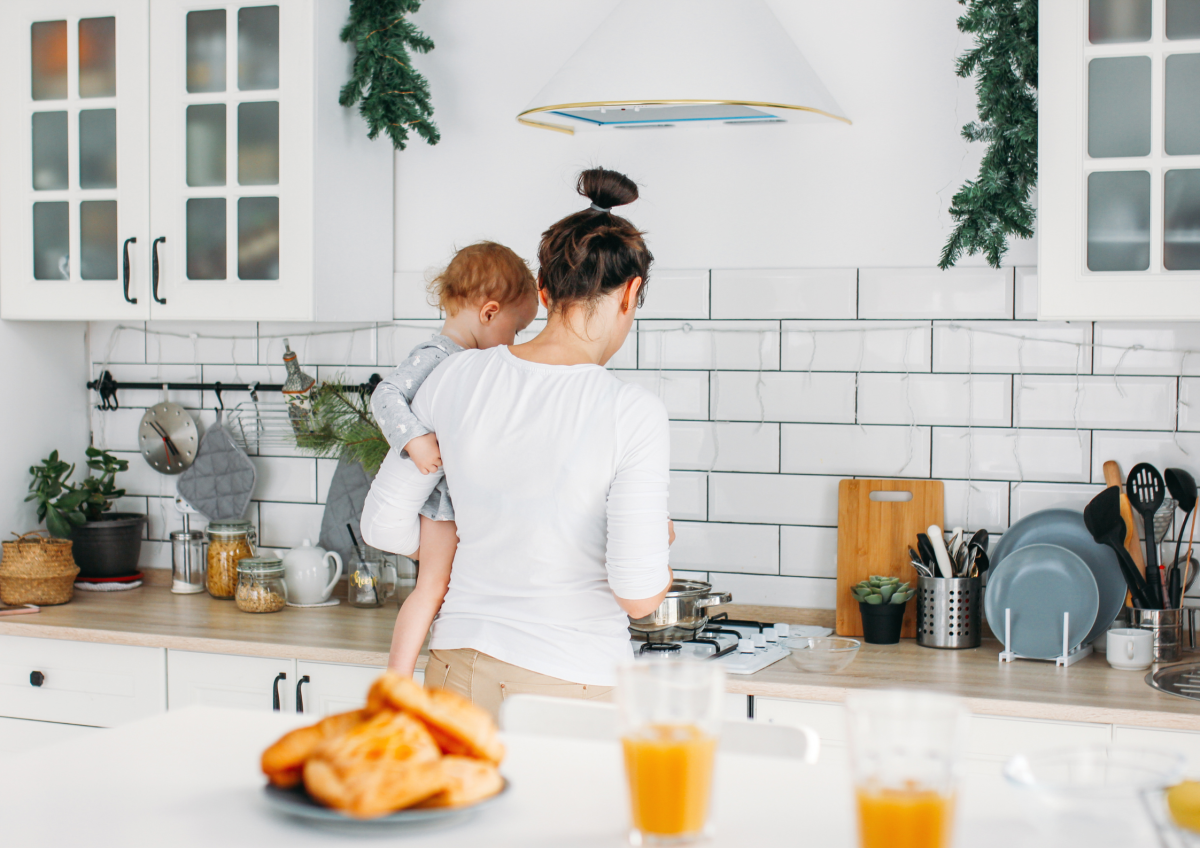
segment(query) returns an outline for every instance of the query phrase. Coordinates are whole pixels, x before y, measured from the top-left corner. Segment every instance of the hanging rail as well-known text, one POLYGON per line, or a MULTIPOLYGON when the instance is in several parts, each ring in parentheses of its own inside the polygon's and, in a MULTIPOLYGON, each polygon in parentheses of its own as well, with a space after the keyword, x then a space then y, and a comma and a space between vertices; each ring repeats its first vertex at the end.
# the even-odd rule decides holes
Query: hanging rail
MULTIPOLYGON (((250 392, 252 399, 258 401, 258 391, 273 392, 282 392, 283 384, 252 382, 247 383, 205 382, 181 382, 172 380, 152 381, 118 381, 106 369, 97 379, 87 382, 86 387, 99 393, 102 401, 96 407, 102 410, 115 410, 119 408, 117 393, 120 389, 135 390, 169 390, 211 391, 215 393, 222 409, 225 405, 221 396, 224 391, 250 392)), ((382 379, 380 375, 375 372, 366 383, 342 386, 343 388, 370 394, 382 379)))

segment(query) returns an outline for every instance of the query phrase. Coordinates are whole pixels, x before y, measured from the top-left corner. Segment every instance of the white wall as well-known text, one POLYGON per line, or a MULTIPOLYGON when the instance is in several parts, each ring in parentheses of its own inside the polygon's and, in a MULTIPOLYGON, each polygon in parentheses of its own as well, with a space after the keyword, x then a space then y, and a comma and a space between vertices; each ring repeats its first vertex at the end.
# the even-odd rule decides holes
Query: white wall
MULTIPOLYGON (((573 137, 518 125, 515 117, 616 4, 617 0, 441 0, 426 3, 414 18, 438 46, 415 62, 429 78, 442 142, 433 148, 418 139, 397 156, 397 270, 423 270, 446 260, 453 247, 483 238, 496 239, 532 259, 539 235, 550 223, 582 206, 573 189, 575 173, 593 163, 624 171, 642 184, 642 200, 627 209, 629 218, 645 229, 661 268, 716 268, 933 266, 951 228, 948 202, 963 180, 975 176, 982 147, 962 141, 960 127, 975 118, 973 84, 954 76, 955 57, 971 43, 954 25, 963 8, 952 0, 768 0, 769 5, 853 123, 803 124, 580 133, 573 137)), ((1037 261, 1034 243, 1015 243, 1005 264, 1030 265, 1037 261)), ((983 264, 976 256, 961 264, 983 264)))

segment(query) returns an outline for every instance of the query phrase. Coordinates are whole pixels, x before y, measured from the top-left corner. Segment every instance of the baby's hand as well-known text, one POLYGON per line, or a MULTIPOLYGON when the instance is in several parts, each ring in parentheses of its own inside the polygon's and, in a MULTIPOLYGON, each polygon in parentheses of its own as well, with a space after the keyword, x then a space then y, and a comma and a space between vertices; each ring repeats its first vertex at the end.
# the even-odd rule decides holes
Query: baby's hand
POLYGON ((676 539, 676 534, 674 528, 673 521, 669 519, 668 522, 669 546, 670 547, 676 539))
POLYGON ((442 466, 442 459, 440 455, 440 448, 434 433, 428 433, 411 439, 403 448, 408 452, 409 456, 421 473, 427 475, 436 471, 442 466))

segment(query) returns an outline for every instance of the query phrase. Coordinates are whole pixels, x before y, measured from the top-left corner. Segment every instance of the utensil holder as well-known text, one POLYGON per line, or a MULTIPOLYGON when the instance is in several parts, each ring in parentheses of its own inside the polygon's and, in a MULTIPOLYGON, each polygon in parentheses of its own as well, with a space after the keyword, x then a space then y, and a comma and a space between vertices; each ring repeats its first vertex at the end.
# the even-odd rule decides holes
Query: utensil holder
POLYGON ((977 648, 981 643, 981 581, 980 577, 960 578, 930 578, 922 577, 918 579, 917 610, 917 644, 927 647, 945 649, 977 648))
POLYGON ((1167 663, 1179 660, 1182 648, 1183 610, 1178 608, 1166 609, 1135 609, 1131 610, 1131 627, 1149 630, 1152 635, 1152 655, 1154 663, 1167 663))

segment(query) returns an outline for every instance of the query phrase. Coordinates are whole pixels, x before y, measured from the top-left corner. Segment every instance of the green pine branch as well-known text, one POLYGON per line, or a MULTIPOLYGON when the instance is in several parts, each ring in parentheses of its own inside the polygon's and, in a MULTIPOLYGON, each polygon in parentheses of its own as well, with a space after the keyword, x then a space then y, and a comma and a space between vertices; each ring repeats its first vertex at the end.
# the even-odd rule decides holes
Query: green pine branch
POLYGON ((389 446, 371 411, 369 394, 344 388, 342 379, 337 375, 314 388, 312 397, 311 432, 296 438, 297 448, 316 456, 359 461, 370 475, 376 472, 389 451, 389 446))
POLYGON ((412 66, 409 50, 425 54, 434 48, 434 43, 405 17, 419 9, 422 0, 352 0, 349 19, 341 33, 341 41, 354 43, 357 52, 350 79, 341 89, 339 103, 347 108, 358 102, 360 113, 369 126, 369 138, 375 139, 381 131, 388 135, 396 149, 404 150, 411 129, 432 146, 440 140, 440 134, 432 119, 433 111, 428 83, 412 66))
POLYGON ((960 31, 976 35, 976 45, 957 60, 956 75, 965 78, 975 75, 979 120, 962 127, 963 138, 988 144, 977 179, 965 183, 953 197, 949 211, 957 224, 942 252, 939 265, 943 270, 955 264, 963 254, 983 253, 991 267, 999 267, 1010 237, 1030 238, 1033 234, 1036 214, 1029 199, 1037 178, 1038 0, 958 0, 968 11, 957 20, 960 31))

